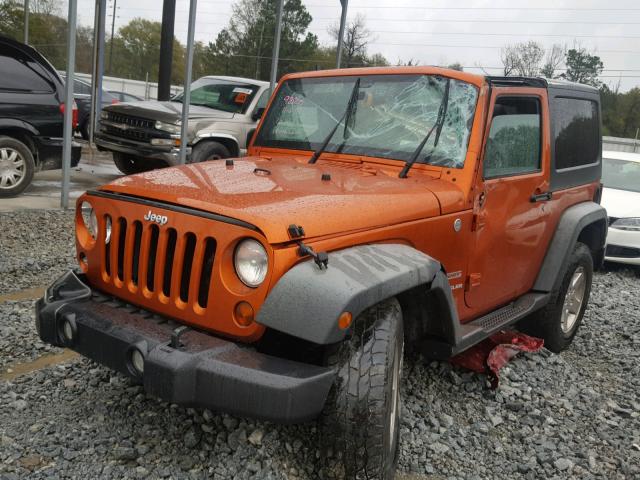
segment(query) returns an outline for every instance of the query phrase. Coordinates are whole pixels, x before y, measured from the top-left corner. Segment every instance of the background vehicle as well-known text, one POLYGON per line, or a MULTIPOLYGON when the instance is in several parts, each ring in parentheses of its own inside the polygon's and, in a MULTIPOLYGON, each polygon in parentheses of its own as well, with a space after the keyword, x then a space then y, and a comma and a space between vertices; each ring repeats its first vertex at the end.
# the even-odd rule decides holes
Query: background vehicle
POLYGON ((82 273, 69 272, 54 283, 37 307, 37 328, 43 341, 68 347, 142 382, 146 390, 169 401, 290 423, 319 417, 323 441, 337 453, 347 478, 391 479, 394 475, 400 431, 402 363, 404 348, 420 350, 429 357, 448 358, 514 324, 544 339, 548 349, 558 353, 572 344, 588 302, 594 265, 602 264, 607 224, 606 213, 598 203, 601 169, 599 92, 595 88, 534 78, 495 78, 430 67, 352 69, 285 75, 253 139, 247 158, 226 162, 206 162, 121 178, 78 199, 76 222, 77 257, 82 273))
POLYGON ((108 90, 109 94, 110 94, 121 102, 129 102, 144 101, 145 99, 139 96, 124 92, 108 90))
MULTIPOLYGON (((0 197, 8 197, 20 194, 31 183, 34 173, 39 170, 49 170, 61 168, 63 138, 63 114, 66 107, 64 99, 64 87, 61 79, 53 67, 35 49, 0 35, 0 197)), ((72 165, 76 166, 80 159, 81 147, 74 144, 72 154, 72 165)), ((77 108, 74 101, 71 106, 74 110, 74 125, 77 125, 77 108)))
MULTIPOLYGON (((76 78, 74 81, 74 98, 78 107, 78 123, 77 130, 85 141, 89 139, 89 127, 92 92, 92 85, 76 78)), ((102 108, 114 104, 119 103, 119 99, 103 89, 102 96, 102 108)), ((63 74, 61 79, 65 80, 65 76, 63 74)))
MULTIPOLYGON (((210 77, 200 78, 192 86, 188 138, 189 143, 188 162, 193 163, 244 155, 249 140, 269 98, 269 82, 231 77, 210 77)), ((94 140, 99 149, 113 152, 114 163, 125 174, 137 173, 159 167, 177 164, 179 152, 182 93, 167 102, 149 101, 111 106, 103 109, 99 131, 94 140)))
POLYGON ((602 203, 606 210, 609 217, 609 226, 605 260, 618 263, 622 263, 640 266, 640 154, 611 151, 603 151, 603 163, 602 182, 604 187, 602 197, 602 203))

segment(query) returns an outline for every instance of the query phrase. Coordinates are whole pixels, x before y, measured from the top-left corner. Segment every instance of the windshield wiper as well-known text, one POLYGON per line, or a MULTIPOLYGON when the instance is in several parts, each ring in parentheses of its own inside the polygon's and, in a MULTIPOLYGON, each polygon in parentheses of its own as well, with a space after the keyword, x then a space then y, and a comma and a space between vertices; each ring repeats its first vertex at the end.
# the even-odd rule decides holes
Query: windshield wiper
POLYGON ((436 121, 425 137, 413 153, 409 160, 405 164, 399 175, 399 178, 406 178, 409 171, 415 162, 434 131, 436 129, 436 135, 432 152, 426 157, 429 158, 437 146, 447 113, 449 95, 450 85, 450 79, 447 79, 444 95, 438 111, 438 115, 436 121))
POLYGON ((310 159, 308 163, 313 165, 317 161, 320 156, 324 151, 337 130, 338 128, 347 117, 349 115, 357 101, 359 90, 360 82, 360 78, 359 76, 354 85, 353 89, 351 93, 350 99, 346 109, 343 115, 326 137, 321 145, 313 154, 310 159))

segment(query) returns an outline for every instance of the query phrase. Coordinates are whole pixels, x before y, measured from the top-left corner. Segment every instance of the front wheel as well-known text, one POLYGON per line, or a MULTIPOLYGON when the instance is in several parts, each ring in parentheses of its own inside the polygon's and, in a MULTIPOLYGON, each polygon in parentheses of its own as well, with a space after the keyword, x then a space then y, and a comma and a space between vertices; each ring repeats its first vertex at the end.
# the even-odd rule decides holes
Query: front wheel
POLYGON ((0 136, 0 198, 5 198, 17 196, 25 190, 31 183, 35 170, 35 164, 33 155, 28 147, 23 143, 14 138, 6 136, 0 136))
POLYGON ((229 158, 231 154, 227 147, 218 142, 212 141, 202 141, 194 147, 190 158, 189 163, 197 163, 205 161, 229 158))
POLYGON ((113 152, 113 160, 117 168, 126 175, 130 175, 147 171, 153 169, 153 166, 149 160, 117 152, 113 152))
POLYGON ((568 348, 576 334, 580 325, 589 300, 593 275, 593 261, 591 253, 587 246, 578 242, 570 256, 562 281, 556 289, 552 291, 550 300, 546 307, 533 314, 522 321, 521 328, 524 332, 543 339, 546 347, 557 354, 568 348))
POLYGON ((399 438, 401 403, 400 388, 404 348, 402 315, 399 302, 395 298, 380 303, 361 314, 354 322, 354 335, 336 348, 328 363, 337 369, 337 379, 331 390, 321 420, 321 435, 326 447, 330 447, 338 455, 338 467, 347 479, 389 480, 393 478, 397 462, 399 438))

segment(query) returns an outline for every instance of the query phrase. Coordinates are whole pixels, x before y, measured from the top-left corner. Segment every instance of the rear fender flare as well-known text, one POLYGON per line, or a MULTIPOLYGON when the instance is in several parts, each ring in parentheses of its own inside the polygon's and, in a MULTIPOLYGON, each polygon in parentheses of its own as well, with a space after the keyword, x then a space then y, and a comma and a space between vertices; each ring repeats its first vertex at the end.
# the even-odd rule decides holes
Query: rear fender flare
POLYGON ((585 202, 569 207, 563 212, 544 259, 534 286, 533 290, 541 292, 550 292, 557 288, 562 279, 570 254, 578 241, 585 241, 591 249, 595 264, 601 258, 606 239, 607 229, 607 214, 605 208, 594 202, 585 202), (584 233, 588 230, 592 231, 588 242, 584 237, 584 233))
POLYGON ((343 312, 350 312, 355 319, 366 309, 384 300, 418 286, 437 286, 449 305, 449 312, 456 321, 451 323, 455 327, 457 317, 446 275, 438 261, 410 246, 399 244, 378 244, 357 246, 330 253, 328 268, 321 270, 311 259, 298 264, 281 277, 269 294, 257 316, 257 322, 265 326, 317 344, 329 344, 338 342, 344 339, 349 329, 341 330, 338 326, 338 319, 343 312))

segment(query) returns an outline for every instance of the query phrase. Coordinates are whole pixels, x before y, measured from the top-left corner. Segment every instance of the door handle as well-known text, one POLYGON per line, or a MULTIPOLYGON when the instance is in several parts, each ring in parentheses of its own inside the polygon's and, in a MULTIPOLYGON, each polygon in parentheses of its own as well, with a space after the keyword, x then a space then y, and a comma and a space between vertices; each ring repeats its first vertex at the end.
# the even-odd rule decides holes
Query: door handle
POLYGON ((546 193, 535 194, 530 197, 530 201, 533 203, 539 202, 548 201, 552 199, 552 192, 544 192, 546 193))

